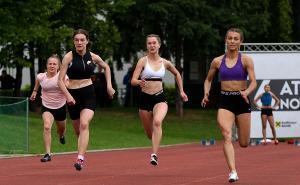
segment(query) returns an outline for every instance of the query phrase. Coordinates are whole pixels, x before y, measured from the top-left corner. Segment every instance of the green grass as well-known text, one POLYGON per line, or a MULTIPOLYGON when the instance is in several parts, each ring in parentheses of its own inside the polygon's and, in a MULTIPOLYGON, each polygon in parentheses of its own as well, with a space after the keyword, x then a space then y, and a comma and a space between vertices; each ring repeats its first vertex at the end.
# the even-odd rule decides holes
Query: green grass
MULTIPOLYGON (((138 112, 136 108, 103 108, 96 111, 94 118, 90 125, 90 140, 88 150, 101 149, 108 149, 119 148, 151 146, 151 142, 147 138, 145 134, 141 123, 138 116, 138 112)), ((220 132, 216 122, 216 110, 199 110, 187 109, 184 113, 184 117, 181 118, 176 115, 175 110, 170 109, 163 123, 163 138, 161 144, 163 145, 184 143, 199 142, 201 138, 209 138, 213 137, 217 139, 221 138, 220 132)), ((43 125, 41 115, 37 113, 30 113, 29 122, 29 153, 37 154, 44 153, 43 140, 42 136, 43 130, 43 125)), ((52 128, 52 152, 58 152, 77 151, 77 139, 74 133, 72 125, 69 119, 67 125, 66 144, 64 145, 60 145, 56 132, 56 124, 52 128)))
POLYGON ((21 116, 15 115, 14 116, 10 115, 6 115, 0 114, 0 121, 1 119, 0 128, 0 153, 16 153, 24 151, 28 150, 27 149, 27 134, 26 130, 27 130, 26 118, 25 116, 21 116))

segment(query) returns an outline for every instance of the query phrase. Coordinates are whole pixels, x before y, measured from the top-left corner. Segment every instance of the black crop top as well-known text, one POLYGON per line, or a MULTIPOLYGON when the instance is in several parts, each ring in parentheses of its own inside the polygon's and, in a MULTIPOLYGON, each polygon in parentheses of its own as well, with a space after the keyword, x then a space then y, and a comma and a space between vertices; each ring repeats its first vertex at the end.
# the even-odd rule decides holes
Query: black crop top
POLYGON ((89 52, 85 52, 87 53, 83 56, 80 55, 75 51, 73 49, 72 54, 73 58, 71 62, 68 67, 67 74, 70 80, 71 79, 87 79, 91 77, 94 73, 95 65, 92 59, 91 53, 89 52))

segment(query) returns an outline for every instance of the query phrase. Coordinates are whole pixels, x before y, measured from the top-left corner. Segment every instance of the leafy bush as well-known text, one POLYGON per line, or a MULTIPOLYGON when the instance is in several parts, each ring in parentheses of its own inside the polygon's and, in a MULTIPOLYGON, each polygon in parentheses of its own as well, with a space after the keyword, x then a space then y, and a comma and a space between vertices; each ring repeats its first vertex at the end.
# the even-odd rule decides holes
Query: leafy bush
POLYGON ((176 90, 175 86, 165 86, 164 89, 164 91, 166 95, 167 101, 170 106, 174 106, 176 102, 176 90))

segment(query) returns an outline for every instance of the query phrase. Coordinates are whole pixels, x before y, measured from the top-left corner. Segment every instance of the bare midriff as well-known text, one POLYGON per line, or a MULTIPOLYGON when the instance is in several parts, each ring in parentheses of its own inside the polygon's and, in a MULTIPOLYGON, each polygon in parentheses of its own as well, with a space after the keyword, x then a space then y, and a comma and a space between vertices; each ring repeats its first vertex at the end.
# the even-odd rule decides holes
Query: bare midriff
POLYGON ((144 88, 142 88, 142 92, 149 94, 154 94, 162 90, 163 89, 162 82, 160 81, 146 81, 146 84, 144 88))
POLYGON ((93 84, 91 79, 90 78, 88 79, 80 79, 76 80, 72 79, 69 80, 69 83, 67 87, 69 89, 77 89, 85 87, 90 85, 93 84))
POLYGON ((247 89, 247 81, 221 81, 221 90, 226 91, 239 91, 247 89))

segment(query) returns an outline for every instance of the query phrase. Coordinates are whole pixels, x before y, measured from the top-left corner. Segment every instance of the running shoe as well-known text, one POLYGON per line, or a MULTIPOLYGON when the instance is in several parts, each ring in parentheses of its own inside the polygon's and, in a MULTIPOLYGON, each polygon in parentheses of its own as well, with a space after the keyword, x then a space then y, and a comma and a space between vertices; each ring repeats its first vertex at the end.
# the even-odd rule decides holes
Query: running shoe
POLYGON ((63 136, 62 135, 59 139, 59 140, 61 144, 65 144, 65 137, 63 136))
POLYGON ((279 143, 279 141, 277 139, 274 141, 275 145, 278 145, 279 143))
POLYGON ((238 181, 238 179, 239 179, 236 171, 232 171, 231 173, 230 171, 229 177, 229 181, 230 183, 238 181))
POLYGON ((42 159, 41 157, 41 162, 46 162, 51 161, 51 157, 48 153, 44 155, 42 159))
POLYGON ((74 166, 76 169, 76 170, 80 171, 83 167, 84 160, 78 159, 77 158, 76 164, 75 162, 74 166))
POLYGON ((264 139, 262 142, 263 145, 267 145, 267 141, 264 139))
POLYGON ((150 163, 155 166, 158 165, 158 158, 156 154, 151 154, 150 163))

